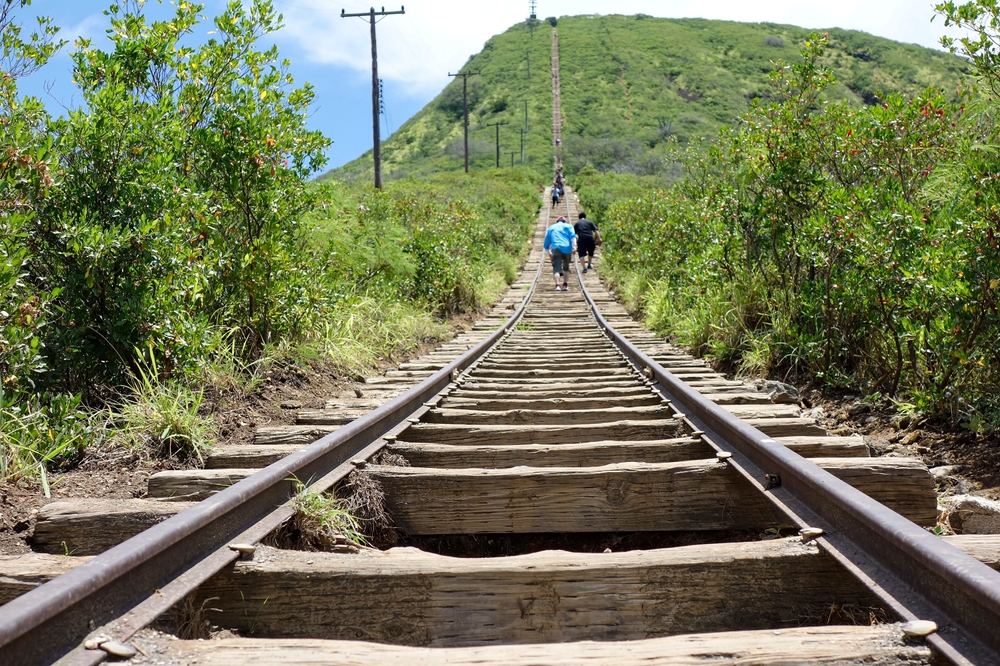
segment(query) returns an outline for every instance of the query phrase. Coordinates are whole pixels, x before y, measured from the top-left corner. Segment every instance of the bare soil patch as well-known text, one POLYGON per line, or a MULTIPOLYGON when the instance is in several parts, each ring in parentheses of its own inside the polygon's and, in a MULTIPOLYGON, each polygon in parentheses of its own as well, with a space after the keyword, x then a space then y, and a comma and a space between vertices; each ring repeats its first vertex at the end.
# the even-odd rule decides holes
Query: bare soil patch
POLYGON ((936 474, 939 493, 979 495, 991 499, 1000 499, 1000 438, 995 434, 982 436, 948 424, 903 416, 890 405, 870 405, 861 401, 859 395, 807 386, 800 389, 807 407, 811 408, 819 423, 835 434, 862 434, 873 455, 920 458, 936 474))

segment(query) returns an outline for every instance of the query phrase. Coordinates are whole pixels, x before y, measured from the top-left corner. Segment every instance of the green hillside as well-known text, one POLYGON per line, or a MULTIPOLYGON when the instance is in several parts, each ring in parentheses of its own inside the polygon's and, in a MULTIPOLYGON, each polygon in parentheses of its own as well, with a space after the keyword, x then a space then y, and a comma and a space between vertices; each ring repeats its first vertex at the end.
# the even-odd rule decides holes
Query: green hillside
MULTIPOLYGON (((588 163, 602 170, 652 174, 663 167, 659 156, 671 136, 682 142, 698 136, 710 136, 750 106, 752 99, 770 96, 769 76, 775 61, 797 62, 802 43, 812 31, 787 25, 613 15, 564 17, 558 20, 562 85, 565 162, 570 172, 588 163)), ((542 21, 532 30, 523 22, 490 39, 481 52, 470 59, 463 70, 482 70, 482 76, 470 77, 470 135, 473 169, 494 166, 494 129, 485 126, 491 122, 508 122, 501 128, 502 164, 510 164, 509 150, 520 154, 520 131, 525 125, 525 104, 528 112, 527 162, 545 170, 551 163, 550 25, 542 21)), ((949 54, 853 31, 831 29, 825 59, 839 81, 830 96, 850 99, 859 105, 879 103, 879 92, 901 92, 911 95, 931 86, 952 92, 965 72, 965 62, 949 54)), ((392 178, 462 168, 462 111, 461 80, 456 80, 384 143, 385 177, 392 178)), ((371 152, 330 173, 347 179, 371 173, 371 152)))

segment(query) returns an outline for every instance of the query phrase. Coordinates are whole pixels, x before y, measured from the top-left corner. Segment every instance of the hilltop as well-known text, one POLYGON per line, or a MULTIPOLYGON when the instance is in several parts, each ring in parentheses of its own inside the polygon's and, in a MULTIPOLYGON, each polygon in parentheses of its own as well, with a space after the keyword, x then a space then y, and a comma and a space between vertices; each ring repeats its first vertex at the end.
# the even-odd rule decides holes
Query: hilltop
MULTIPOLYGON (((770 96, 769 75, 776 61, 797 62, 802 44, 812 31, 790 25, 612 15, 563 17, 558 20, 561 66, 565 161, 571 171, 590 162, 599 169, 651 174, 661 168, 660 153, 671 137, 683 143, 695 137, 711 136, 748 108, 752 100, 770 96)), ((473 169, 493 167, 495 130, 487 124, 501 122, 502 165, 510 165, 510 150, 520 159, 520 131, 527 125, 526 163, 547 170, 551 159, 550 24, 537 21, 534 28, 523 22, 490 39, 480 53, 470 58, 462 71, 480 70, 482 75, 469 78, 470 136, 473 169)), ((966 72, 966 62, 950 54, 911 44, 904 44, 858 31, 831 29, 825 61, 839 80, 829 96, 848 100, 856 105, 877 104, 881 93, 899 92, 910 96, 930 86, 953 92, 966 72)), ((432 101, 383 143, 384 172, 388 178, 462 169, 462 80, 454 80, 432 101)), ((371 172, 371 152, 326 175, 349 179, 362 177, 371 172)))

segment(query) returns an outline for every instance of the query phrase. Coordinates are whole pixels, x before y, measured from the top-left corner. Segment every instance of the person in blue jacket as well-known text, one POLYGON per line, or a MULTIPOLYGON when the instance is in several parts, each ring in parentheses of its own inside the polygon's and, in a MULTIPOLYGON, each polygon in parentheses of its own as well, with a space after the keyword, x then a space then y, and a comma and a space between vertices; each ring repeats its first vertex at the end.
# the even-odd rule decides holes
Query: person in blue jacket
POLYGON ((569 271, 571 259, 576 249, 577 238, 573 226, 567 223, 565 217, 560 216, 555 223, 548 228, 545 235, 543 247, 551 259, 556 291, 568 291, 568 284, 566 275, 569 271))

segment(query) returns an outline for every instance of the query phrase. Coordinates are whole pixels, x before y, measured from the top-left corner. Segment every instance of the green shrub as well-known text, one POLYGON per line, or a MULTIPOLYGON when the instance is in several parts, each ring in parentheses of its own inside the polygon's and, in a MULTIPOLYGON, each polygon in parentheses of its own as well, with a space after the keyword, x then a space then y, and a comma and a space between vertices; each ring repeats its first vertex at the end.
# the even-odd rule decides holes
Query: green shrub
POLYGON ((115 417, 120 423, 120 436, 128 446, 145 451, 158 458, 175 458, 182 461, 195 460, 199 465, 204 463, 203 453, 211 448, 212 423, 210 418, 199 414, 203 399, 203 392, 193 390, 177 380, 160 380, 160 373, 152 353, 147 352, 136 373, 131 393, 115 417))
POLYGON ((15 78, 44 62, 56 50, 55 29, 43 19, 38 36, 23 42, 12 12, 26 2, 0 3, 4 75, 0 80, 0 131, 5 149, 0 165, 0 478, 39 478, 75 459, 95 428, 80 415, 85 409, 97 413, 111 405, 122 428, 112 439, 165 456, 198 460, 211 439, 211 421, 200 414, 205 386, 214 402, 254 392, 271 360, 280 354, 324 358, 351 375, 446 331, 438 316, 484 306, 515 278, 538 207, 537 174, 522 169, 394 182, 381 193, 362 185, 312 184, 305 180, 323 165, 326 138, 304 127, 313 92, 308 85, 297 88, 275 48, 259 49, 260 39, 281 27, 270 1, 233 2, 213 21, 215 38, 191 47, 201 7, 179 2, 170 20, 148 21, 143 3, 132 0, 108 8, 110 48, 80 40, 72 58, 83 105, 54 120, 37 100, 18 98, 15 78))
POLYGON ((46 497, 50 496, 48 473, 54 471, 62 471, 77 460, 88 445, 95 444, 100 437, 91 417, 81 409, 79 396, 36 394, 20 392, 5 392, 0 383, 0 483, 24 481, 39 481, 46 497))
POLYGON ((749 373, 809 372, 830 382, 906 400, 924 410, 969 423, 977 411, 1000 422, 994 355, 1000 336, 996 305, 1000 290, 1000 256, 994 239, 1000 189, 996 184, 998 126, 992 101, 977 101, 975 114, 933 90, 909 99, 891 93, 879 106, 856 108, 845 102, 822 101, 834 78, 822 64, 823 38, 808 41, 801 64, 781 67, 774 75, 774 102, 755 104, 734 127, 722 131, 711 145, 679 154, 686 177, 668 189, 636 195, 634 178, 587 174, 581 178, 581 198, 586 206, 607 211, 602 230, 607 277, 614 281, 630 307, 644 312, 652 326, 749 373))

